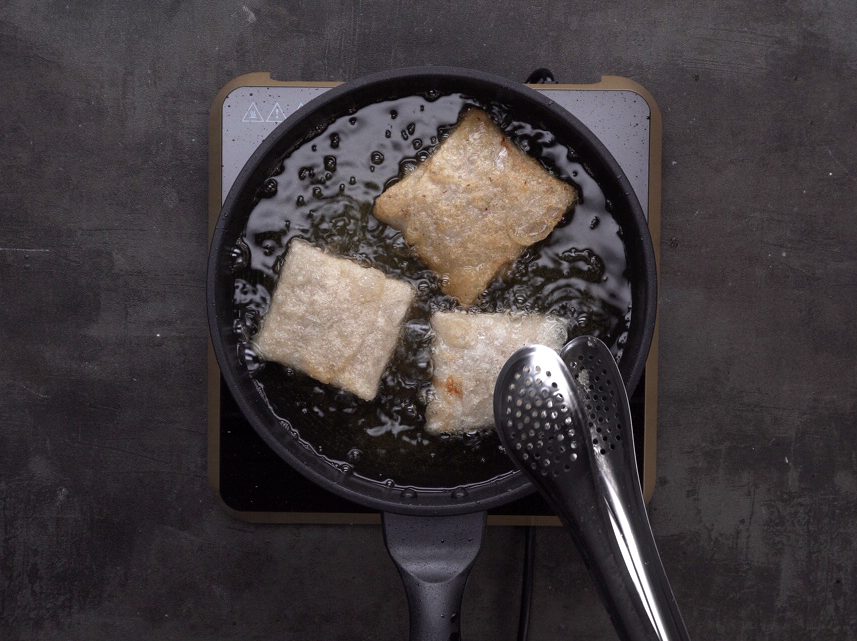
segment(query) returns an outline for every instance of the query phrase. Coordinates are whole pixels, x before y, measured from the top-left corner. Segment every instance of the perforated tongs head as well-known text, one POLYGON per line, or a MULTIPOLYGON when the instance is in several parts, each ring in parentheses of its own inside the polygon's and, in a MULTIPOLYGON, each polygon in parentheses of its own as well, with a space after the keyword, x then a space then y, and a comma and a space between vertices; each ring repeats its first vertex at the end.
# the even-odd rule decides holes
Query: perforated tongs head
POLYGON ((624 383, 609 348, 597 338, 585 336, 572 340, 559 354, 544 345, 528 346, 514 353, 502 369, 494 390, 494 410, 497 432, 510 457, 540 491, 570 531, 594 579, 620 638, 627 641, 681 641, 690 640, 660 559, 647 516, 637 470, 630 411, 624 383))

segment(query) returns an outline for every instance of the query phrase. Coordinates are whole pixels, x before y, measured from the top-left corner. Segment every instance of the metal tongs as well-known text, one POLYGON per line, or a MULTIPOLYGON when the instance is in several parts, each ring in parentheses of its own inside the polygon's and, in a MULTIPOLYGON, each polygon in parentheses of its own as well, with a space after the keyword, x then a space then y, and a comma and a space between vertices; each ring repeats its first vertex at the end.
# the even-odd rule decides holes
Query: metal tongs
POLYGON ((608 347, 595 337, 583 336, 570 341, 560 353, 541 345, 525 347, 513 354, 501 371, 494 390, 494 411, 496 427, 507 453, 540 491, 570 532, 595 581, 618 634, 623 641, 689 641, 689 637, 659 555, 647 515, 637 470, 630 410, 624 382, 608 347))

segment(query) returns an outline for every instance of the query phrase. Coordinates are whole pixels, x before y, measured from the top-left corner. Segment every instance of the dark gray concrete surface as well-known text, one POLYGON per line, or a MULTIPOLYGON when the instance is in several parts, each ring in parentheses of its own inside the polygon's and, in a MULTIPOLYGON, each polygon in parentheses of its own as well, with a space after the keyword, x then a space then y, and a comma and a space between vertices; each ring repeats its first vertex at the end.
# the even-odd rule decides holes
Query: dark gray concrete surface
MULTIPOLYGON (((208 486, 205 471, 205 314, 207 115, 217 89, 238 73, 268 69, 281 79, 347 79, 388 67, 429 63, 463 65, 522 79, 537 66, 548 66, 564 81, 591 81, 606 73, 629 76, 651 89, 665 114, 662 291, 662 382, 658 486, 651 507, 654 530, 695 640, 852 640, 857 637, 857 332, 854 297, 857 280, 857 40, 854 2, 745 3, 457 2, 273 3, 247 0, 231 3, 3 2, 0 6, 0 379, 0 636, 4 640, 402 639, 407 628, 404 598, 376 527, 251 526, 224 515, 208 486)), ((562 531, 539 531, 532 640, 615 638, 575 551, 562 531)), ((464 626, 468 639, 513 639, 523 533, 492 528, 465 597, 464 626)))

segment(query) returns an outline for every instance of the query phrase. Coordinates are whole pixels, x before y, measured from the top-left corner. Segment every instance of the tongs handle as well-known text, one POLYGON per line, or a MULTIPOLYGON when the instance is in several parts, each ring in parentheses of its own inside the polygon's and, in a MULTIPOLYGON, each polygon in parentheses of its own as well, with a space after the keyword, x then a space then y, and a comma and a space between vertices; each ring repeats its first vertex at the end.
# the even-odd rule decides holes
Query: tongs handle
POLYGON ((689 636, 661 561, 644 506, 642 494, 620 479, 600 475, 593 480, 592 490, 597 496, 583 501, 578 485, 561 495, 553 491, 550 502, 571 533, 598 587, 619 636, 624 641, 689 641, 689 636))

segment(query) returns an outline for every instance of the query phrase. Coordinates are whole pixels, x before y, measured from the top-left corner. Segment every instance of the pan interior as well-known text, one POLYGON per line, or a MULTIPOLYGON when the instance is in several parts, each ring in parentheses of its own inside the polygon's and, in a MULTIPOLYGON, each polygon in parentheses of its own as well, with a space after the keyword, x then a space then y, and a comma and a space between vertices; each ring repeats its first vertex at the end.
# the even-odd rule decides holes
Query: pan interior
POLYGON ((230 249, 234 258, 235 324, 246 365, 271 411, 298 431, 300 437, 333 466, 386 486, 453 487, 484 482, 513 470, 492 428, 455 437, 433 436, 424 432, 426 401, 432 397, 431 330, 429 320, 433 312, 462 309, 455 299, 443 295, 437 275, 425 267, 397 230, 372 217, 373 199, 431 155, 467 108, 484 107, 513 140, 559 178, 574 185, 581 201, 546 240, 533 246, 494 282, 469 310, 477 312, 540 312, 567 320, 569 338, 583 333, 600 336, 621 356, 630 318, 631 290, 620 227, 603 192, 569 146, 558 142, 551 133, 513 117, 502 103, 482 103, 462 93, 442 94, 434 92, 379 101, 344 114, 288 154, 263 183, 242 235, 230 249), (350 393, 320 383, 295 369, 258 360, 250 343, 278 283, 278 272, 291 239, 301 238, 336 255, 347 257, 411 284, 419 294, 401 330, 399 342, 374 402, 362 401, 350 393))

